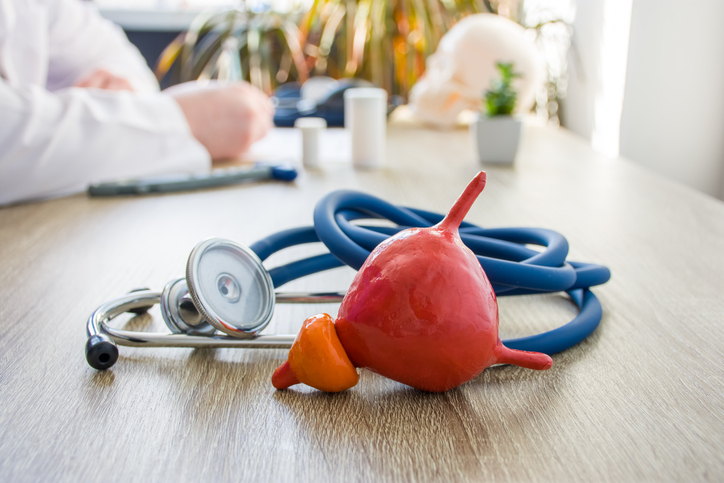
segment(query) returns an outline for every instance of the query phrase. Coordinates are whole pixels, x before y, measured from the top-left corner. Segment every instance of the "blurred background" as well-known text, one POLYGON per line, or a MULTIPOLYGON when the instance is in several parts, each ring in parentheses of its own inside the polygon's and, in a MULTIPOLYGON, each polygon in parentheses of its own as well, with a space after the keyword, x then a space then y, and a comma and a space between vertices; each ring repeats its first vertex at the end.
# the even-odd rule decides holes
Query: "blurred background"
POLYGON ((546 80, 537 90, 532 114, 547 124, 563 126, 587 139, 595 149, 613 158, 620 155, 714 197, 724 198, 724 31, 719 24, 724 15, 724 3, 720 0, 417 0, 251 0, 246 2, 222 0, 94 0, 102 15, 120 25, 157 74, 163 86, 199 78, 244 78, 271 94, 278 85, 318 75, 366 78, 406 102, 410 91, 425 70, 425 60, 435 51, 444 33, 468 14, 484 12, 500 15, 523 26, 540 51, 545 64, 546 80))

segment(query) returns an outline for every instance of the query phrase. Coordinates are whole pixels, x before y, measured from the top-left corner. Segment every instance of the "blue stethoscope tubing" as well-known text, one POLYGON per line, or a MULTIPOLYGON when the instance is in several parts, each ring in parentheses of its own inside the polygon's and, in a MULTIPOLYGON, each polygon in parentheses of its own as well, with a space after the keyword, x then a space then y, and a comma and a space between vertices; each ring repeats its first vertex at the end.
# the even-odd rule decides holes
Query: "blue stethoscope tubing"
MULTIPOLYGON (((504 340, 505 345, 513 349, 554 354, 579 344, 596 330, 602 318, 602 304, 589 288, 607 282, 611 275, 607 267, 595 264, 567 261, 568 241, 556 231, 537 228, 499 228, 485 229, 463 221, 460 227, 460 238, 476 255, 487 275, 497 296, 549 293, 565 291, 579 308, 579 314, 567 324, 550 331, 527 337, 504 340), (533 250, 525 245, 536 245, 546 247, 544 251, 533 250)), ((320 200, 314 210, 314 226, 290 229, 276 233, 249 246, 262 261, 278 251, 296 245, 323 242, 329 252, 289 263, 268 271, 276 288, 304 276, 346 265, 358 271, 376 245, 398 232, 411 227, 429 227, 441 221, 445 215, 417 209, 397 206, 368 194, 344 190, 330 193, 320 200), (387 219, 398 226, 368 226, 351 223, 361 219, 387 219)))

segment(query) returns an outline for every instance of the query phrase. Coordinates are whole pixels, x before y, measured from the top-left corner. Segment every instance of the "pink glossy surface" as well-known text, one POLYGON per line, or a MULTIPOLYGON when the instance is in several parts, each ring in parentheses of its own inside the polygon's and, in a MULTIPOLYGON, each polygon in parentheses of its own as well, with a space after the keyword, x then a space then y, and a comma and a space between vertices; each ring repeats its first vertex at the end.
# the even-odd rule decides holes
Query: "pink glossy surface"
POLYGON ((431 228, 415 228, 403 231, 379 245, 370 255, 357 274, 342 304, 335 324, 338 337, 354 366, 367 368, 384 376, 422 390, 440 392, 453 388, 471 379, 496 362, 515 364, 534 369, 548 369, 552 361, 548 355, 515 351, 503 346, 498 337, 498 305, 492 286, 474 254, 463 243, 458 234, 458 226, 485 185, 486 175, 481 171, 469 184, 443 221, 431 228))
POLYGON ((470 380, 495 361, 498 342, 498 311, 496 298, 488 280, 473 253, 463 245, 456 233, 435 228, 407 230, 388 240, 372 253, 355 278, 340 309, 336 323, 338 335, 352 363, 416 388, 436 392, 448 390, 470 380))

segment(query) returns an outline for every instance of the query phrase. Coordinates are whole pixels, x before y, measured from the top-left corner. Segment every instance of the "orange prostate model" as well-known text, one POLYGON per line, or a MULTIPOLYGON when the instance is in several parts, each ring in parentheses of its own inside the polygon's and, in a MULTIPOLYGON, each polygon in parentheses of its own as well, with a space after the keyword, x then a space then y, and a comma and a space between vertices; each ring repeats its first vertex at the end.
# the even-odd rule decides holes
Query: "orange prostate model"
POLYGON ((290 351, 288 360, 274 372, 272 383, 279 390, 300 382, 326 392, 339 392, 354 386, 359 381, 355 367, 366 368, 391 379, 425 391, 443 392, 469 381, 489 366, 498 363, 512 364, 541 371, 550 368, 552 361, 548 355, 514 350, 504 346, 498 336, 498 305, 492 286, 475 255, 463 244, 457 229, 485 185, 486 175, 481 171, 466 188, 443 221, 431 228, 413 228, 402 231, 377 246, 356 275, 342 303, 336 321, 326 314, 313 316, 306 320, 290 351))

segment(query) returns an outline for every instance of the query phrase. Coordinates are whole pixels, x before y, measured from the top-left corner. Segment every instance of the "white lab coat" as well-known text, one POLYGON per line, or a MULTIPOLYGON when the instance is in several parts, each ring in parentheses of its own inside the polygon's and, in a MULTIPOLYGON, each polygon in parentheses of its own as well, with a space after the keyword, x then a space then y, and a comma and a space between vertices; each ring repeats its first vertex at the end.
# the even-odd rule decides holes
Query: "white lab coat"
POLYGON ((91 182, 183 171, 198 171, 210 168, 210 157, 204 147, 194 139, 181 109, 171 97, 159 92, 157 83, 137 49, 130 44, 121 30, 99 16, 95 10, 77 0, 0 0, 0 204, 64 195, 85 190, 91 182), (130 81, 137 92, 117 92, 70 87, 77 81, 99 68, 103 68, 130 81))

